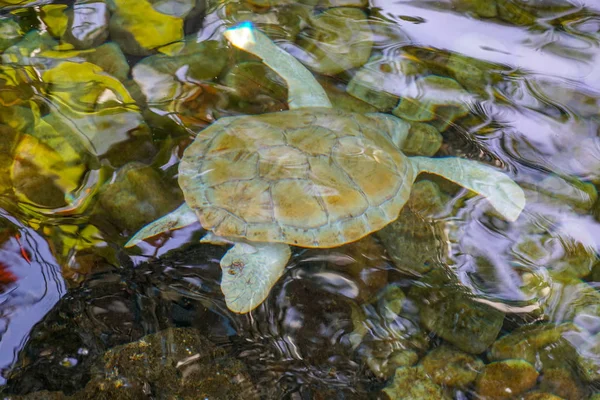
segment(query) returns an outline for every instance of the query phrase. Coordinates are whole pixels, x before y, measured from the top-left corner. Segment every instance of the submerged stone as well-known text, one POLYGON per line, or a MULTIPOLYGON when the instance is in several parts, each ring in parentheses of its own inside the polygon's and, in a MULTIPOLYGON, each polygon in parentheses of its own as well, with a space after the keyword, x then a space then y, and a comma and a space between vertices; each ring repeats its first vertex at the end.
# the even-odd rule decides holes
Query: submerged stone
POLYGON ((578 348, 577 355, 577 364, 582 377, 588 382, 593 382, 600 381, 600 334, 596 334, 578 348))
POLYGON ((544 369, 561 366, 573 359, 574 353, 574 348, 568 338, 579 335, 581 329, 572 323, 566 323, 558 325, 547 323, 520 327, 497 340, 491 347, 489 351, 489 358, 493 360, 516 359, 521 359, 544 369))
POLYGON ((7 18, 0 18, 0 53, 20 40, 22 36, 22 31, 18 23, 11 19, 7 18))
POLYGON ((370 57, 372 45, 372 34, 365 13, 357 8, 345 7, 326 9, 323 13, 313 16, 310 20, 310 30, 300 35, 297 42, 308 54, 298 55, 302 62, 309 66, 312 70, 325 75, 335 75, 347 70, 364 65, 370 57))
POLYGON ((238 63, 227 72, 223 80, 224 84, 234 90, 237 95, 245 102, 264 104, 266 108, 264 112, 271 111, 276 111, 287 108, 286 104, 288 95, 285 83, 276 73, 261 62, 250 61, 238 63))
POLYGON ((295 1, 282 0, 284 1, 260 1, 261 5, 254 1, 243 1, 227 2, 225 6, 221 11, 222 17, 227 25, 230 26, 242 21, 250 21, 269 37, 275 39, 286 39, 293 42, 296 38, 309 19, 312 11, 311 5, 303 4, 299 4, 295 1))
POLYGON ((420 275, 428 272, 442 257, 441 253, 443 248, 442 241, 444 235, 440 225, 434 222, 430 218, 441 212, 447 200, 447 196, 439 189, 438 185, 431 181, 424 180, 415 183, 411 191, 410 197, 407 203, 402 209, 398 218, 376 233, 383 243, 391 259, 399 270, 412 274, 420 275))
POLYGON ((372 304, 368 304, 352 308, 352 318, 354 330, 350 336, 350 340, 357 352, 366 363, 371 371, 379 378, 390 378, 398 367, 413 366, 419 359, 419 354, 427 348, 428 343, 427 339, 410 317, 402 314, 403 308, 407 301, 401 288, 394 285, 387 285, 380 293, 372 304))
POLYGON ((542 391, 554 394, 570 400, 582 400, 586 398, 586 390, 574 372, 567 368, 560 368, 554 368, 544 369, 542 372, 541 382, 539 386, 542 391))
POLYGON ((506 360, 486 365, 478 379, 476 385, 477 394, 487 399, 511 399, 520 394, 534 387, 539 374, 531 364, 523 360, 506 360))
POLYGON ((436 348, 431 351, 421 360, 421 364, 426 372, 432 379, 436 383, 442 385, 461 388, 467 387, 470 383, 474 382, 484 365, 480 359, 449 346, 444 345, 436 348))
POLYGON ((428 122, 443 132, 457 119, 470 113, 468 103, 471 97, 460 84, 450 78, 432 75, 428 75, 415 81, 415 87, 403 94, 398 105, 392 112, 396 116, 412 121, 428 122))
POLYGON ((133 231, 167 213, 178 206, 181 202, 181 198, 177 194, 176 189, 168 187, 159 173, 149 166, 136 162, 132 162, 119 169, 113 181, 104 186, 99 195, 99 203, 112 223, 122 230, 133 231))
POLYGON ((456 7, 457 11, 470 12, 475 14, 480 17, 488 18, 497 16, 497 7, 495 1, 483 0, 452 0, 452 4, 456 7))
POLYGON ((184 400, 191 400, 203 398, 216 399, 251 399, 258 398, 243 364, 239 361, 226 355, 224 350, 215 346, 195 330, 190 328, 171 328, 164 331, 148 335, 135 342, 113 348, 105 353, 90 381, 78 398, 83 399, 144 398, 150 392, 157 398, 178 398, 184 400))
POLYGON ((467 293, 458 285, 453 283, 453 276, 446 276, 444 270, 439 268, 433 270, 421 280, 422 284, 412 286, 408 296, 418 304, 421 323, 424 327, 452 344, 459 349, 472 354, 479 354, 486 350, 495 340, 503 324, 504 314, 496 309, 484 303, 476 301, 471 294, 467 293))
POLYGON ((382 391, 389 396, 389 400, 394 400, 398 399, 407 400, 438 399, 449 399, 442 387, 434 382, 427 374, 421 366, 415 367, 403 367, 399 368, 395 371, 394 380, 382 391))
POLYGON ((377 55, 371 57, 366 64, 357 71, 347 85, 347 90, 351 95, 372 105, 378 109, 378 111, 386 112, 390 111, 397 106, 404 87, 410 82, 409 79, 423 72, 423 67, 411 58, 402 56, 390 58, 377 55))
POLYGON ((67 13, 69 17, 69 22, 64 34, 63 39, 77 48, 82 49, 87 49, 98 46, 108 38, 109 32, 108 28, 109 18, 109 13, 107 4, 102 1, 97 1, 85 0, 83 1, 77 1, 67 13))
POLYGON ((147 0, 114 0, 114 9, 109 25, 111 38, 119 44, 124 53, 134 55, 148 55, 159 48, 183 39, 183 19, 156 11, 147 0))

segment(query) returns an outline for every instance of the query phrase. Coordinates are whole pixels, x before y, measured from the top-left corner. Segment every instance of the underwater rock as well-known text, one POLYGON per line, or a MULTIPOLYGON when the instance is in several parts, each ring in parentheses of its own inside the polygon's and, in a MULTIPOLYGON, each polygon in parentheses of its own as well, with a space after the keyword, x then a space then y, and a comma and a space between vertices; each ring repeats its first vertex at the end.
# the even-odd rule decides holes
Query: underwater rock
POLYGON ((110 161, 112 166, 119 167, 132 160, 150 161, 156 151, 153 145, 148 127, 145 123, 135 102, 122 83, 115 78, 104 73, 100 67, 87 62, 78 62, 64 61, 43 72, 42 79, 49 86, 47 94, 53 101, 51 111, 43 118, 55 129, 62 132, 71 132, 70 136, 78 138, 78 148, 110 161), (81 90, 82 85, 86 85, 86 91, 81 90))
POLYGON ((322 8, 344 7, 348 7, 367 8, 369 4, 368 0, 318 0, 317 5, 322 8))
POLYGON ((572 323, 565 323, 558 325, 551 323, 539 324, 522 326, 495 341, 489 350, 488 357, 492 360, 517 359, 522 359, 543 369, 558 367, 563 365, 573 358, 575 352, 569 338, 580 334, 581 329, 572 323))
POLYGON ((413 285, 408 295, 418 305, 421 324, 428 330, 449 342, 459 349, 472 354, 478 354, 486 350, 495 340, 503 324, 504 314, 496 309, 484 303, 476 301, 473 296, 458 284, 453 282, 455 275, 447 275, 443 268, 435 268, 421 280, 419 285, 413 285))
POLYGON ((311 18, 308 30, 299 35, 297 42, 307 53, 302 55, 297 55, 303 63, 316 72, 326 75, 335 75, 344 71, 364 65, 369 59, 372 46, 372 34, 365 13, 357 8, 342 7, 328 9, 311 18))
POLYGON ((469 114, 470 110, 468 104, 472 96, 457 82, 450 78, 433 75, 429 75, 416 80, 414 86, 405 92, 401 97, 397 107, 392 112, 395 116, 412 121, 428 122, 435 127, 441 132, 445 131, 454 121, 469 114))
POLYGON ((442 211, 447 200, 447 196, 441 192, 437 184, 431 181, 424 180, 415 183, 411 191, 410 198, 401 211, 400 217, 376 233, 384 245, 391 259, 399 270, 412 274, 421 275, 428 272, 441 257, 443 232, 440 225, 429 219, 442 211))
POLYGON ((463 388, 474 382, 484 366, 483 362, 478 358, 446 345, 443 345, 432 350, 421 360, 421 364, 426 372, 432 379, 437 384, 444 386, 463 388))
POLYGON ((348 111, 363 114, 370 113, 379 111, 374 106, 355 97, 346 92, 346 88, 341 85, 338 85, 330 78, 322 76, 323 77, 316 77, 320 84, 324 89, 334 108, 337 108, 348 111))
POLYGON ((251 61, 238 63, 228 70, 223 79, 223 83, 230 88, 245 102, 256 103, 261 104, 265 107, 263 112, 274 112, 287 108, 287 98, 288 94, 286 84, 278 74, 261 62, 251 61))
POLYGON ((532 25, 536 23, 536 17, 528 11, 523 8, 519 1, 509 0, 496 0, 497 7, 498 13, 498 17, 503 20, 511 23, 518 26, 528 26, 532 25))
POLYGON ((496 1, 484 0, 452 0, 453 5, 457 11, 466 12, 470 12, 475 14, 480 17, 489 18, 497 16, 497 10, 496 1))
POLYGON ((103 71, 116 78, 122 82, 126 81, 129 74, 130 68, 125 56, 118 45, 113 42, 109 42, 103 44, 89 52, 83 52, 79 55, 89 62, 102 68, 103 71))
POLYGON ((425 72, 422 66, 412 59, 408 57, 399 56, 395 58, 384 57, 380 55, 375 55, 370 58, 366 64, 359 69, 348 83, 347 90, 349 94, 372 105, 382 112, 388 112, 397 106, 403 88, 415 77, 425 72))
POLYGON ((281 1, 274 1, 270 0, 260 1, 252 0, 254 1, 229 1, 220 11, 221 17, 227 26, 231 26, 239 22, 249 21, 256 25, 259 29, 272 39, 284 39, 294 42, 296 38, 309 19, 312 12, 312 6, 305 4, 298 4, 298 2, 285 0, 281 1))
POLYGON ((194 9, 197 5, 198 1, 196 0, 150 0, 154 9, 159 12, 168 15, 180 18, 186 18, 194 9))
POLYGON ((34 135, 22 135, 19 143, 14 150, 14 159, 10 171, 10 177, 16 194, 20 201, 43 208, 57 208, 71 205, 71 199, 80 187, 87 168, 86 153, 80 153, 66 140, 62 139, 62 135, 42 120, 37 124, 34 135))
POLYGON ((446 400, 450 398, 446 394, 441 386, 437 384, 429 377, 421 366, 415 367, 404 367, 398 368, 395 372, 394 378, 390 385, 382 390, 392 400, 400 399, 405 400, 411 400, 434 399, 446 400))
POLYGON ((539 386, 540 390, 560 396, 565 399, 572 400, 582 400, 586 398, 586 391, 575 373, 569 369, 565 368, 550 368, 542 370, 541 382, 539 386))
POLYGON ((533 391, 535 392, 529 392, 522 396, 522 400, 564 400, 563 398, 550 393, 533 391))
POLYGON ((121 230, 125 230, 131 232, 167 213, 178 206, 183 201, 177 194, 178 188, 171 188, 167 186, 160 174, 151 167, 137 162, 131 162, 118 170, 113 181, 105 185, 101 190, 99 196, 99 203, 109 219, 121 230))
POLYGON ((107 4, 101 1, 82 0, 84 1, 76 1, 71 10, 67 11, 69 19, 68 25, 63 36, 64 40, 79 49, 87 49, 98 46, 108 38, 109 32, 108 28, 109 20, 109 13, 107 4))
POLYGON ((406 300, 404 293, 398 286, 390 285, 381 291, 373 303, 352 308, 352 319, 354 330, 349 337, 353 346, 372 372, 379 378, 387 378, 392 376, 397 368, 414 365, 418 361, 419 355, 428 347, 428 340, 415 322, 411 321, 411 315, 403 315, 402 311, 406 300))
POLYGON ((113 400, 140 399, 150 397, 161 399, 174 398, 183 400, 212 399, 219 400, 258 399, 258 395, 243 364, 238 360, 228 356, 222 348, 218 348, 194 329, 190 328, 171 328, 145 336, 137 341, 115 347, 107 351, 96 364, 91 373, 92 377, 83 390, 78 391, 71 396, 66 396, 61 392, 36 392, 23 396, 9 396, 14 400, 50 399, 91 400, 113 400))
POLYGON ((578 347, 577 352, 577 364, 582 377, 588 382, 595 382, 600 381, 600 333, 592 337, 583 344, 578 347))
POLYGON ((160 54, 144 58, 133 67, 132 74, 134 80, 151 110, 146 117, 158 126, 172 133, 173 127, 163 127, 170 121, 158 121, 159 116, 166 116, 162 119, 168 119, 167 115, 173 115, 189 128, 193 128, 193 124, 197 123, 202 127, 214 120, 213 114, 214 110, 221 107, 226 99, 224 91, 211 82, 219 75, 225 66, 229 52, 222 44, 216 41, 205 41, 197 43, 194 38, 188 38, 180 49, 170 55, 160 54))
POLYGON ((109 24, 111 39, 118 43, 124 53, 139 56, 148 55, 160 47, 177 42, 183 39, 183 19, 164 14, 155 10, 147 0, 114 0, 114 9, 109 24))
MULTIPOLYGON (((490 73, 491 65, 485 63, 478 59, 467 57, 459 53, 452 53, 448 58, 444 66, 457 82, 470 92, 475 93, 485 98, 489 96, 487 90, 491 82, 490 73)), ((482 1, 486 4, 495 4, 490 1, 482 1)))
POLYGON ((0 18, 0 53, 19 41, 23 34, 20 27, 18 23, 11 19, 7 18, 0 18))
POLYGON ((510 399, 534 387, 539 374, 531 364, 523 360, 512 359, 503 361, 495 362, 486 365, 479 377, 476 383, 476 388, 477 394, 487 399, 510 399))
POLYGON ((193 400, 201 398, 218 399, 249 399, 256 398, 255 391, 242 363, 236 359, 228 357, 222 348, 218 348, 192 328, 170 328, 163 331, 145 336, 138 341, 112 348, 103 356, 96 369, 92 374, 92 378, 78 398, 83 399, 97 399, 142 398, 150 395, 157 398, 178 398, 184 400, 193 400))
POLYGON ((44 4, 40 8, 39 18, 43 21, 46 26, 48 31, 54 38, 61 38, 67 29, 69 21, 69 17, 66 12, 68 6, 65 4, 44 4))
POLYGON ((305 255, 316 261, 322 258, 327 261, 328 267, 341 273, 351 278, 354 283, 358 285, 357 301, 362 302, 368 301, 388 284, 388 272, 389 264, 384 255, 385 251, 381 244, 376 240, 372 234, 357 241, 331 249, 319 249, 314 252, 310 250, 305 255))
POLYGON ((598 192, 596 188, 592 183, 579 180, 575 178, 567 178, 552 174, 547 176, 542 180, 537 182, 533 185, 523 184, 523 188, 531 185, 532 189, 527 198, 531 201, 541 201, 559 206, 568 206, 575 210, 590 211, 598 199, 598 192))

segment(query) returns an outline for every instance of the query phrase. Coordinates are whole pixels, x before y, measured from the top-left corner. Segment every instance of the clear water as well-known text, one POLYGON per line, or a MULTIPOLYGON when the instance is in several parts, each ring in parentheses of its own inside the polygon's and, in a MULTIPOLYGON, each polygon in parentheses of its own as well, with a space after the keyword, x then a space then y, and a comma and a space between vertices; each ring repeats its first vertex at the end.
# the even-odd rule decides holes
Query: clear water
MULTIPOLYGON (((521 345, 538 355, 529 360, 540 375, 517 398, 535 390, 568 398, 589 398, 600 391, 600 283, 600 208, 596 192, 600 179, 600 8, 592 2, 499 0, 479 3, 474 1, 323 1, 316 5, 290 1, 164 2, 122 2, 96 3, 82 11, 74 5, 44 2, 24 4, 0 0, 0 291, 0 381, 7 393, 24 394, 45 390, 76 393, 88 382, 90 364, 108 349, 172 327, 192 327, 245 364, 256 393, 265 398, 376 398, 393 379, 392 355, 412 358, 401 366, 423 365, 432 351, 450 343, 487 364, 510 357, 501 355, 499 338, 528 327, 577 326, 561 336, 571 350, 559 354, 553 365, 533 339, 521 345), (182 198, 177 185, 177 166, 184 149, 203 128, 225 116, 276 112, 286 109, 286 90, 278 76, 247 62, 252 58, 228 47, 221 37, 226 25, 250 19, 287 51, 311 67, 337 107, 368 113, 378 109, 346 94, 370 57, 373 101, 409 99, 431 115, 423 120, 440 130, 444 143, 435 156, 457 156, 485 162, 509 174, 526 192, 527 206, 518 220, 509 224, 493 212, 485 199, 433 175, 420 178, 437 184, 442 192, 411 199, 395 231, 382 234, 397 241, 401 255, 393 255, 382 235, 372 235, 356 243, 330 249, 294 249, 290 264, 264 304, 248 315, 227 311, 220 288, 219 261, 227 247, 196 244, 204 233, 199 223, 126 249, 122 246, 140 227, 178 206, 182 198), (471 331, 493 332, 490 340, 446 333, 460 330, 461 318, 472 318, 471 331), (329 26, 310 19, 333 6, 348 6, 333 12, 348 13, 329 26), (149 29, 132 43, 130 25, 149 29), (443 88, 431 86, 431 77, 454 82, 443 88), (556 364, 568 383, 558 385, 556 364), (388 293, 403 306, 394 309, 388 293)), ((450 398, 486 398, 482 372, 465 386, 441 385, 450 398)))

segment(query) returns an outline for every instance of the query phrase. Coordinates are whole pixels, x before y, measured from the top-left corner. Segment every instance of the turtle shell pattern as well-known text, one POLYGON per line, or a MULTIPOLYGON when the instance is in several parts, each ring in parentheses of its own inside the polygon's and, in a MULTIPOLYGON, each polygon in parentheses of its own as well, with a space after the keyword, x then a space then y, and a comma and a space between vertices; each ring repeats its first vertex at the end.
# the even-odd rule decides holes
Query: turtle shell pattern
POLYGON ((314 107, 259 115, 229 117, 223 118, 199 133, 193 143, 186 148, 179 169, 179 183, 189 207, 195 211, 203 227, 221 236, 265 242, 279 242, 304 247, 333 247, 357 240, 395 220, 409 197, 415 173, 410 161, 392 142, 376 118, 335 109, 314 107))

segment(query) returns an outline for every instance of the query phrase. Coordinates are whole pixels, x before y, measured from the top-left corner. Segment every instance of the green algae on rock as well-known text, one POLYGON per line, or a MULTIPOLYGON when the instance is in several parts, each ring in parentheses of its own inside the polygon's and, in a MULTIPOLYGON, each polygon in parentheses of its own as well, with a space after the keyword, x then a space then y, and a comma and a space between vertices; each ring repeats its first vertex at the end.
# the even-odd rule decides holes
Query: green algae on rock
POLYGON ((79 49, 87 49, 98 46, 104 42, 108 37, 109 33, 108 27, 109 21, 109 13, 107 4, 103 1, 97 1, 85 0, 85 1, 76 1, 72 8, 67 11, 69 21, 62 38, 67 42, 79 49))
POLYGON ((177 190, 168 187, 159 173, 149 166, 136 162, 131 162, 119 169, 111 182, 104 185, 99 194, 99 203, 106 214, 107 218, 121 230, 133 231, 173 209, 178 205, 181 200, 177 190))
POLYGON ((0 53, 20 40, 23 34, 23 33, 18 23, 11 19, 5 18, 0 18, 0 53))
POLYGON ((454 121, 469 114, 469 105, 472 96, 457 82, 450 78, 433 75, 429 75, 415 80, 415 88, 401 96, 398 106, 392 112, 394 115, 411 121, 428 122, 442 132, 446 130, 454 121))
POLYGON ((412 275, 423 275, 432 269, 442 258, 442 245, 444 234, 440 224, 431 220, 434 216, 442 211, 447 201, 447 197, 433 181, 424 180, 415 183, 408 202, 401 212, 397 220, 389 224, 376 234, 384 245, 391 259, 399 270, 412 275))
POLYGON ((141 56, 150 54, 162 47, 174 43, 183 39, 183 19, 159 12, 146 0, 113 0, 114 7, 109 26, 111 38, 118 43, 124 53, 141 56))
POLYGON ((521 359, 535 365, 539 365, 545 369, 547 368, 558 367, 573 359, 574 353, 573 345, 568 341, 569 337, 580 335, 581 329, 572 323, 565 323, 558 325, 551 323, 545 324, 525 325, 500 338, 490 347, 488 356, 492 360, 517 359, 521 359))
POLYGON ((587 387, 583 385, 583 384, 574 371, 573 371, 568 368, 560 367, 556 368, 542 369, 541 382, 539 386, 540 390, 557 395, 569 400, 582 400, 587 398, 587 387))
POLYGON ((297 42, 307 53, 299 58, 311 69, 325 75, 335 75, 350 69, 359 67, 365 64, 370 57, 372 45, 372 34, 365 13, 357 8, 347 7, 330 8, 317 15, 310 18, 310 29, 299 35, 297 42))
POLYGON ((388 396, 390 400, 414 400, 433 399, 446 400, 450 399, 442 387, 434 382, 427 374, 421 366, 415 367, 403 367, 396 369, 393 381, 382 391, 388 396))
POLYGON ((504 318, 504 313, 484 303, 476 301, 472 294, 466 292, 447 275, 441 267, 433 270, 423 277, 420 285, 414 285, 408 294, 411 299, 418 305, 421 324, 428 330, 449 342, 459 349, 471 354, 479 354, 486 350, 495 340, 502 326, 504 318))
POLYGON ((350 336, 350 340, 356 351, 366 363, 371 371, 379 378, 388 378, 393 376, 395 370, 400 367, 412 366, 418 361, 419 355, 428 347, 428 341, 425 335, 419 330, 417 325, 413 323, 408 319, 401 317, 402 309, 406 300, 402 289, 394 285, 389 285, 378 294, 374 303, 352 308, 352 318, 354 329, 350 336))
POLYGON ((420 362, 424 370, 432 379, 436 383, 440 385, 461 388, 467 387, 470 383, 474 382, 484 366, 483 362, 478 358, 447 345, 443 345, 432 350, 423 357, 420 362))
POLYGON ((511 359, 487 364, 483 370, 476 383, 476 390, 477 394, 487 399, 493 400, 498 399, 511 399, 518 395, 527 391, 535 386, 539 374, 531 364, 523 360, 511 359))
POLYGON ((407 81, 426 72, 424 66, 407 55, 402 55, 395 58, 390 58, 379 55, 373 55, 364 66, 357 70, 352 79, 348 82, 347 89, 348 93, 372 105, 382 112, 389 112, 397 106, 402 92, 401 89, 407 85, 407 81))

